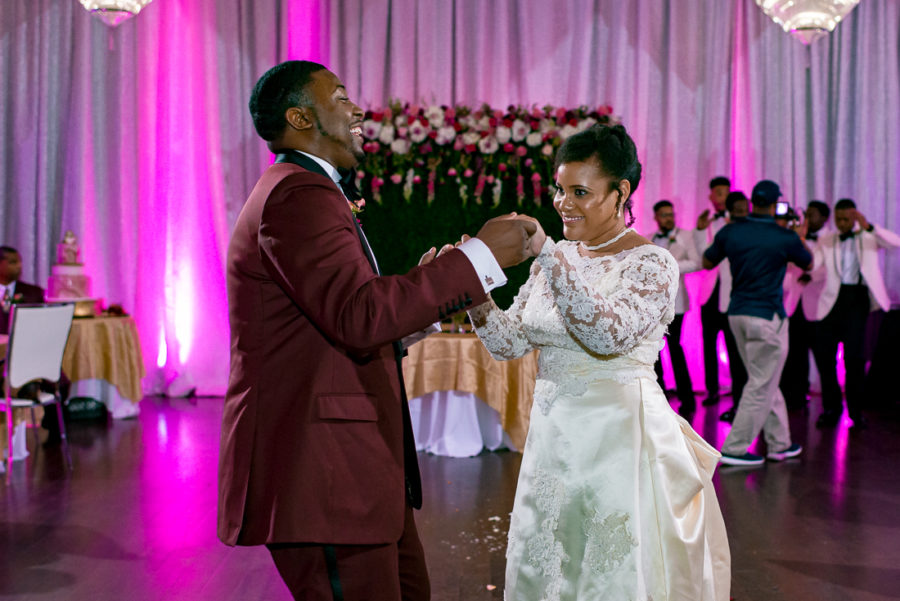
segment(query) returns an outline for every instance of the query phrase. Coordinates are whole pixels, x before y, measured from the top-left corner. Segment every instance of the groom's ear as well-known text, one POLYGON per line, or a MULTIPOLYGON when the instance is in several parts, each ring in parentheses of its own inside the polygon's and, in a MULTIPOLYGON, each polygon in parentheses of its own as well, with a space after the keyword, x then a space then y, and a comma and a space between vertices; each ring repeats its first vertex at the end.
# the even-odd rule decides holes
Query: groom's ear
POLYGON ((311 108, 309 107, 289 107, 285 113, 285 119, 288 125, 294 130, 301 131, 311 128, 314 124, 314 120, 311 108))

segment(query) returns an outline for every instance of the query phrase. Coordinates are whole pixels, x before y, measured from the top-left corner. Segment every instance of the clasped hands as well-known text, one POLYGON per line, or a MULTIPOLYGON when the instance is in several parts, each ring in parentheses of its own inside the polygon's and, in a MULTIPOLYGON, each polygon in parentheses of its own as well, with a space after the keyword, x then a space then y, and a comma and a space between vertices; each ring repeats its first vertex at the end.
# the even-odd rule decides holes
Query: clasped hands
MULTIPOLYGON (((511 213, 488 220, 476 235, 491 251, 501 268, 511 267, 539 254, 547 237, 536 218, 528 216, 511 213)), ((470 236, 464 234, 456 244, 445 244, 439 251, 434 247, 422 255, 418 265, 427 264, 435 258, 469 240, 470 236)))

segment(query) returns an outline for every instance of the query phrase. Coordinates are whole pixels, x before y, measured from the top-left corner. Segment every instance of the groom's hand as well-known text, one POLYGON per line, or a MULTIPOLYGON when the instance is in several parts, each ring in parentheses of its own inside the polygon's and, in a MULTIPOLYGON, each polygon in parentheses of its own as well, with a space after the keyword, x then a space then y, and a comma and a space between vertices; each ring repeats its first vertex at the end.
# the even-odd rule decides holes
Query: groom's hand
POLYGON ((535 219, 528 217, 518 217, 515 212, 488 220, 479 231, 476 237, 486 244, 502 269, 516 265, 533 256, 532 245, 532 238, 540 228, 535 219))

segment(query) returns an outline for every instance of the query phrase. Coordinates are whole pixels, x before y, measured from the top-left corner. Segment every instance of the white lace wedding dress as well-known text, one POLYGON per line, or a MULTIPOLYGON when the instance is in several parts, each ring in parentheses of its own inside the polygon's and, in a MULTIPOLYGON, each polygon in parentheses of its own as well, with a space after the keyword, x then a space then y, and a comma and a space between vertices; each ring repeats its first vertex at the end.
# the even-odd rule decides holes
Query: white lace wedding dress
POLYGON ((530 427, 522 461, 508 541, 505 598, 509 601, 729 601, 730 555, 724 524, 710 479, 720 455, 670 408, 652 370, 667 326, 673 318, 679 268, 670 253, 654 245, 643 245, 612 256, 592 258, 582 256, 577 243, 547 240, 510 310, 502 311, 491 301, 469 312, 478 334, 489 351, 498 359, 513 359, 540 348, 539 364, 530 427))

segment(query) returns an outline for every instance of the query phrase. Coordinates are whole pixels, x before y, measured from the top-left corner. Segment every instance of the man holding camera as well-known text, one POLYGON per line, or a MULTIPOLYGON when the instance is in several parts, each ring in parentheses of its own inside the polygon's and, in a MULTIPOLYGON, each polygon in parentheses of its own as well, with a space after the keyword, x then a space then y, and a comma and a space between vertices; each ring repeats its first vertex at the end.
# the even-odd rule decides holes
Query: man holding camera
POLYGON ((743 363, 749 368, 748 381, 743 391, 731 431, 723 442, 721 463, 728 465, 759 466, 767 459, 779 461, 801 454, 802 446, 792 443, 784 399, 778 387, 788 348, 788 324, 783 302, 783 285, 787 262, 793 262, 805 270, 812 266, 812 255, 804 244, 805 227, 801 225, 798 232, 778 226, 774 217, 780 190, 775 182, 763 180, 754 187, 751 197, 752 212, 746 219, 734 221, 720 230, 703 256, 703 267, 710 269, 725 259, 729 259, 733 284, 728 311, 728 319, 743 363), (766 458, 749 452, 749 447, 760 431, 764 432, 767 448, 766 458))

